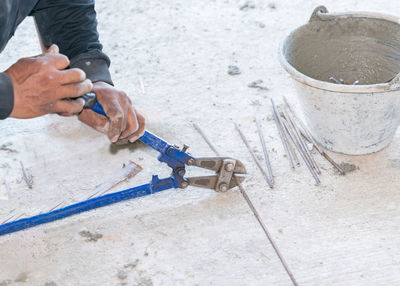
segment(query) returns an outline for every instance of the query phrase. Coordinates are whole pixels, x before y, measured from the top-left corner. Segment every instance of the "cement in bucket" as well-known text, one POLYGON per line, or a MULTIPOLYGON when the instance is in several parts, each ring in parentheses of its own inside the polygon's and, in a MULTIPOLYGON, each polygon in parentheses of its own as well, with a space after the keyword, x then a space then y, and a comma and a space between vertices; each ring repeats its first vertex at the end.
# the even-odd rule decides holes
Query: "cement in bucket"
POLYGON ((282 43, 280 49, 280 60, 282 65, 294 80, 302 111, 307 124, 316 140, 326 148, 333 151, 353 155, 358 155, 372 153, 380 150, 389 145, 400 123, 400 20, 395 17, 373 13, 360 13, 334 14, 328 13, 326 7, 320 6, 315 9, 308 23, 294 30, 282 43), (344 80, 345 84, 339 84, 332 82, 331 77, 344 80))

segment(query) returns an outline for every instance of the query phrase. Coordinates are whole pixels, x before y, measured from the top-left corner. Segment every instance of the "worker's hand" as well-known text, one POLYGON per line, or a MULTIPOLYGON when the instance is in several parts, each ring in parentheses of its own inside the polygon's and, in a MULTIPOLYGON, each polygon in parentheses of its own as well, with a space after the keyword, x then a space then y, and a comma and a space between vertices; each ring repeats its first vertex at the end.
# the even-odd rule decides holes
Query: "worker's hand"
POLYGON ((92 89, 92 85, 91 81, 86 79, 85 73, 79 69, 71 69, 65 70, 69 65, 69 61, 67 57, 58 53, 58 46, 52 45, 46 53, 35 57, 23 58, 19 60, 9 68, 6 71, 12 82, 14 91, 14 106, 10 116, 16 118, 32 118, 51 113, 58 113, 62 115, 73 115, 79 113, 82 109, 85 102, 81 99, 71 101, 67 101, 62 99, 78 97, 88 92, 92 89))
POLYGON ((112 143, 123 144, 135 141, 144 134, 145 124, 145 118, 132 106, 132 102, 126 94, 107 83, 103 82, 94 82, 92 90, 96 95, 98 101, 102 106, 108 118, 98 114, 89 109, 84 109, 79 116, 79 119, 83 122, 99 131, 107 134, 112 143))

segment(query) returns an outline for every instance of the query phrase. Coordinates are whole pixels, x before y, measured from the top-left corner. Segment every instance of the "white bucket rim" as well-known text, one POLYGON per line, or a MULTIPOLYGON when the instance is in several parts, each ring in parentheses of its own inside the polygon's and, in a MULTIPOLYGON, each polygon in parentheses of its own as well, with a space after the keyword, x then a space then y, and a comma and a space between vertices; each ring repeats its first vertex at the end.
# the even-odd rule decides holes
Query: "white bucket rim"
MULTIPOLYGON (((280 43, 279 48, 279 60, 282 66, 292 77, 292 78, 301 83, 319 89, 342 93, 366 93, 387 92, 400 90, 400 71, 390 82, 377 84, 363 85, 351 85, 331 83, 330 82, 317 80, 302 73, 293 67, 287 60, 283 51, 284 45, 289 36, 302 27, 308 24, 309 22, 300 26, 288 33, 280 43)), ((384 20, 398 24, 400 30, 400 18, 392 15, 374 12, 359 12, 330 13, 324 15, 328 16, 344 18, 351 17, 369 18, 374 19, 384 20)), ((326 10, 325 6, 318 6, 314 11, 311 17, 319 15, 321 7, 326 10)))

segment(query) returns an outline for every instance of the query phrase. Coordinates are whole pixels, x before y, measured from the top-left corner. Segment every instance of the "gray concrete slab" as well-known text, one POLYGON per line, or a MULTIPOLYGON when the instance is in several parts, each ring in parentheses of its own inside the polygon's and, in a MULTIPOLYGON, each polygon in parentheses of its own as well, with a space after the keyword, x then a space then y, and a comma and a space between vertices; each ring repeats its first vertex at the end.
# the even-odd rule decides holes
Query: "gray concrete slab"
MULTIPOLYGON (((398 131, 392 146, 376 154, 357 157, 332 154, 336 161, 355 164, 359 168, 344 177, 337 175, 327 162, 316 156, 323 172, 322 185, 317 187, 305 167, 290 171, 271 114, 269 97, 280 103, 282 94, 295 104, 295 92, 277 59, 278 44, 285 34, 307 21, 311 12, 321 2, 287 1, 272 2, 254 1, 254 8, 240 10, 245 2, 233 1, 112 1, 97 1, 101 38, 113 62, 111 68, 116 86, 127 91, 137 106, 148 117, 148 129, 174 144, 188 144, 193 155, 214 155, 190 124, 199 123, 221 152, 246 162, 249 175, 244 185, 300 285, 399 285, 399 206, 400 135, 398 131), (253 120, 255 114, 261 120, 276 177, 276 189, 269 189, 234 129, 233 122, 239 122, 261 161, 262 154, 253 120), (269 91, 249 88, 248 84, 261 78, 269 91), (234 76, 227 75, 229 65, 239 66, 241 74, 234 76), (140 89, 139 76, 144 80, 145 93, 140 89)), ((42 285, 53 282, 57 285, 292 285, 288 277, 259 225, 237 189, 224 194, 194 188, 174 190, 108 207, 0 238, 0 285, 42 285)), ((33 120, 7 120, 0 123, 0 145, 9 142, 16 152, 0 151, 0 194, 5 194, 4 178, 9 186, 8 200, 0 200, 0 219, 14 213, 32 214, 49 209, 62 201, 69 203, 84 199, 95 186, 111 175, 128 160, 134 160, 145 168, 139 175, 113 189, 117 190, 147 182, 153 173, 168 176, 168 169, 156 162, 156 153, 139 144, 119 149, 111 148, 106 138, 72 118, 64 118, 53 115, 33 120), (34 184, 30 191, 22 180, 19 160, 33 174, 34 184)), ((21 57, 40 53, 31 21, 24 22, 0 58, 1 71, 21 57)), ((364 10, 391 13, 400 11, 398 1, 327 1, 323 3, 332 11, 364 10)))

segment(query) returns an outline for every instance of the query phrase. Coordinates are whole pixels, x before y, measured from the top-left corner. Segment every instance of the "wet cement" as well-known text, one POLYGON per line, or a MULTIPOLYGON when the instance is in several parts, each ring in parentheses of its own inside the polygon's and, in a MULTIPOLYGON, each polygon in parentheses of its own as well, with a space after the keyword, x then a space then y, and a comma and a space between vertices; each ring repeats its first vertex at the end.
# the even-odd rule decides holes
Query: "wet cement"
POLYGON ((318 14, 321 16, 315 16, 306 24, 295 30, 284 43, 285 49, 285 56, 289 63, 302 73, 314 79, 328 82, 330 77, 342 79, 347 82, 353 82, 358 80, 360 85, 383 83, 391 79, 400 72, 400 24, 382 19, 362 17, 338 16, 326 14, 318 14))

